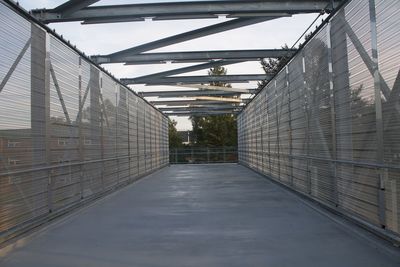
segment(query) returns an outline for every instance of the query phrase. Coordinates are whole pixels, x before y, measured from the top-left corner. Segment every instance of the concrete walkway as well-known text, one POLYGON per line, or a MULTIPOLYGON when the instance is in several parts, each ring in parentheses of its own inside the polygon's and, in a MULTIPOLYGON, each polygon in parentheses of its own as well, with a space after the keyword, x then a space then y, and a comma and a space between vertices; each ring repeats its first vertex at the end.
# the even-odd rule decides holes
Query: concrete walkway
POLYGON ((269 266, 274 267, 296 266, 319 267, 329 266, 358 267, 400 266, 400 262, 396 254, 391 254, 385 247, 385 242, 371 242, 371 237, 360 235, 360 231, 354 227, 343 225, 333 220, 307 205, 296 196, 257 174, 241 166, 234 164, 224 165, 183 165, 168 167, 51 225, 7 248, 0 251, 0 267, 20 266, 37 266, 46 267, 71 266, 75 267, 86 266, 128 267, 143 266, 153 267, 164 266, 191 266, 208 267, 212 266, 245 267, 269 266))

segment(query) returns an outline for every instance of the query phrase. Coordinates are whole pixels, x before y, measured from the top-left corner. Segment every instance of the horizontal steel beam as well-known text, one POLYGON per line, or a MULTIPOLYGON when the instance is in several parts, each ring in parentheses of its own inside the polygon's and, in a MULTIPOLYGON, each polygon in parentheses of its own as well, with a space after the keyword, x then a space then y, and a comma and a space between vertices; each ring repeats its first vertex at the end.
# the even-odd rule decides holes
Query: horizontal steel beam
POLYGON ((189 84, 208 83, 212 82, 235 83, 240 83, 252 81, 268 80, 272 78, 272 75, 268 74, 243 74, 239 75, 231 75, 209 76, 189 76, 167 77, 155 79, 143 79, 139 81, 141 82, 136 82, 135 78, 124 78, 120 80, 124 85, 133 84, 137 84, 160 85, 183 84, 189 84))
POLYGON ((66 17, 71 15, 76 12, 93 4, 100 1, 101 0, 70 0, 60 5, 53 9, 53 12, 59 14, 60 17, 66 17))
POLYGON ((171 70, 157 73, 144 76, 142 76, 134 78, 135 83, 140 83, 144 81, 145 84, 147 80, 152 80, 169 76, 181 74, 195 71, 207 69, 212 68, 218 66, 223 66, 233 64, 240 63, 240 61, 231 61, 217 60, 219 61, 214 61, 202 64, 171 70))
POLYGON ((211 96, 198 96, 194 98, 197 100, 203 100, 220 101, 232 103, 240 103, 242 102, 242 98, 227 97, 211 96))
POLYGON ((200 1, 178 2, 160 3, 140 4, 112 5, 89 7, 70 13, 63 13, 56 9, 43 10, 34 10, 33 13, 37 18, 46 23, 73 21, 80 21, 89 22, 94 21, 101 23, 113 22, 117 19, 134 20, 148 18, 156 20, 196 19, 201 18, 214 18, 220 15, 228 15, 228 17, 259 16, 280 16, 288 14, 311 13, 316 13, 324 10, 328 12, 333 9, 332 4, 336 4, 341 1, 335 0, 286 0, 242 1, 232 0, 230 1, 200 1))
POLYGON ((158 108, 158 109, 163 112, 168 111, 184 111, 191 112, 196 111, 201 111, 205 112, 210 111, 222 111, 220 110, 226 111, 230 111, 234 110, 238 111, 242 109, 241 108, 240 106, 234 106, 230 105, 232 106, 224 106, 218 107, 214 106, 194 107, 176 107, 158 108))
POLYGON ((251 93, 253 92, 251 91, 255 89, 249 89, 236 88, 220 86, 216 86, 200 84, 180 84, 176 85, 173 85, 177 87, 190 88, 198 89, 211 90, 217 90, 233 92, 244 93, 251 93))
POLYGON ((221 116, 229 114, 237 115, 239 113, 214 113, 210 114, 200 113, 168 113, 164 114, 167 116, 184 117, 199 117, 216 116, 221 116))
POLYGON ((154 53, 135 54, 117 57, 113 57, 105 55, 92 56, 91 59, 99 64, 110 63, 127 63, 128 65, 151 64, 158 64, 167 62, 180 63, 185 63, 202 62, 214 60, 226 60, 249 61, 257 61, 263 58, 278 58, 293 55, 296 51, 295 49, 291 50, 279 49, 265 49, 261 50, 231 50, 209 51, 174 52, 154 53))
POLYGON ((190 31, 172 36, 161 39, 137 46, 113 53, 107 56, 116 60, 128 56, 145 52, 156 49, 175 44, 218 33, 251 25, 263 22, 268 20, 275 19, 270 17, 264 17, 260 18, 241 18, 228 21, 208 26, 190 31))
MULTIPOLYGON (((230 102, 213 100, 163 100, 158 100, 156 101, 148 101, 152 104, 156 106, 178 106, 197 105, 225 105, 230 102)), ((239 103, 246 103, 251 100, 249 99, 238 99, 241 100, 239 103)), ((236 99, 235 98, 235 102, 231 102, 232 103, 237 103, 236 99)))
POLYGON ((204 90, 181 90, 179 91, 158 91, 142 92, 138 92, 141 96, 146 97, 159 97, 163 98, 174 97, 186 97, 207 96, 232 96, 238 93, 226 92, 226 91, 204 90))
POLYGON ((206 112, 202 111, 177 111, 173 112, 162 112, 167 116, 207 116, 226 115, 232 114, 235 115, 239 113, 239 111, 210 111, 206 112))

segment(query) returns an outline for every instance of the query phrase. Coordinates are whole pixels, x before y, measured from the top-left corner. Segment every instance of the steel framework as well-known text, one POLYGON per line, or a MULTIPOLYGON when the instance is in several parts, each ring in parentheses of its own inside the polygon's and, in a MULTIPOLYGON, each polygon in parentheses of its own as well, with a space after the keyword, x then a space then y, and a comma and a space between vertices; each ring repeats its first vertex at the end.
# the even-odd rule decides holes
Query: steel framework
POLYGON ((328 19, 290 61, 253 99, 238 116, 239 142, 239 161, 244 164, 309 197, 353 219, 379 234, 398 243, 400 239, 400 162, 399 158, 400 108, 400 77, 399 58, 392 56, 400 53, 399 47, 391 45, 400 40, 400 23, 395 18, 400 15, 400 2, 396 0, 353 0, 347 2, 332 16, 328 19))
POLYGON ((135 54, 117 57, 113 57, 112 55, 99 55, 90 57, 98 64, 111 63, 125 63, 129 65, 148 64, 158 64, 167 62, 178 63, 191 63, 218 60, 231 60, 240 62, 247 61, 257 61, 263 58, 280 58, 286 56, 290 56, 297 50, 275 49, 265 49, 263 50, 231 50, 209 51, 195 51, 152 53, 135 54))
POLYGON ((180 91, 174 90, 176 91, 157 91, 139 92, 140 95, 144 97, 154 97, 165 98, 188 97, 209 96, 234 96, 239 94, 240 93, 223 91, 211 90, 178 90, 180 91))
POLYGON ((33 13, 37 18, 46 23, 73 21, 83 21, 83 23, 103 23, 127 21, 141 21, 147 18, 151 18, 154 20, 164 20, 218 18, 219 15, 224 15, 231 18, 246 17, 276 17, 289 16, 293 14, 321 12, 321 9, 330 13, 340 1, 335 0, 331 1, 327 0, 289 0, 279 1, 275 0, 259 1, 199 1, 179 2, 161 3, 118 5, 87 7, 97 1, 82 1, 72 0, 54 9, 44 9, 34 10, 33 13))
MULTIPOLYGON (((267 21, 296 14, 330 12, 342 1, 335 0, 291 0, 279 1, 275 0, 261 1, 199 1, 141 4, 97 6, 90 6, 99 1, 81 1, 71 0, 53 9, 32 10, 32 14, 38 19, 45 23, 51 23, 71 21, 81 21, 85 24, 136 21, 142 21, 149 18, 153 20, 173 20, 215 18, 222 16, 233 19, 223 22, 190 31, 119 51, 106 55, 98 55, 90 57, 98 64, 113 63, 124 63, 128 65, 139 64, 158 64, 167 62, 182 63, 207 62, 203 64, 153 74, 140 77, 121 79, 122 83, 127 84, 167 85, 207 83, 221 81, 225 83, 246 82, 254 80, 269 80, 269 76, 247 74, 243 75, 235 75, 222 77, 173 76, 181 74, 213 67, 240 63, 248 61, 254 61, 266 58, 277 58, 294 55, 294 50, 271 49, 263 50, 198 51, 157 53, 144 53, 152 50, 194 39, 267 21)), ((240 93, 247 93, 246 89, 240 93)), ((237 94, 242 90, 236 90, 237 94)), ((165 97, 165 93, 161 94, 165 97)))
MULTIPOLYGON (((49 29, 38 23, 18 6, 12 2, 0 0, 0 30, 1 34, 0 49, 1 66, 0 71, 0 243, 7 239, 38 225, 70 210, 102 196, 168 164, 168 118, 149 103, 91 61, 67 42, 58 37, 49 29)), ((63 12, 73 12, 73 6, 64 5, 63 12)))

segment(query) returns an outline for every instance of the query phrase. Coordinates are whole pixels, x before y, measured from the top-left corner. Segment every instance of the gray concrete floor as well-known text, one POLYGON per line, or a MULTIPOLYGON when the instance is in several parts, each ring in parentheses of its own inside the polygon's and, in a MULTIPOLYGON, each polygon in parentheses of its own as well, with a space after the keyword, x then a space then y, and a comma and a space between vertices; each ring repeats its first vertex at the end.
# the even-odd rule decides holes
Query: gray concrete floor
POLYGON ((371 238, 362 236, 359 231, 343 225, 324 215, 303 202, 298 197, 248 169, 235 164, 225 165, 183 165, 168 167, 95 203, 67 217, 0 251, 0 267, 17 266, 97 266, 147 266, 151 267, 166 266, 239 266, 269 266, 274 267, 297 266, 323 266, 357 267, 400 266, 399 258, 385 249, 385 243, 370 242, 371 238))

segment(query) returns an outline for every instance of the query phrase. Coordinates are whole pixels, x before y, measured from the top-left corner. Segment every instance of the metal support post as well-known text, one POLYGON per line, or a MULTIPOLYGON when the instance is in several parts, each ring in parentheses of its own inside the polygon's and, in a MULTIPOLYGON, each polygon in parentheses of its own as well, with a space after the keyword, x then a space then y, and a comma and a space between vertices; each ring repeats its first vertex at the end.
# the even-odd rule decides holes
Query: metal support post
POLYGON ((332 169, 333 199, 336 206, 339 206, 338 179, 337 181, 337 162, 336 164, 337 156, 337 146, 336 123, 336 117, 335 96, 336 98, 333 77, 334 76, 333 69, 332 47, 331 36, 331 22, 328 22, 327 27, 327 38, 328 60, 329 79, 330 99, 330 113, 331 117, 332 137, 332 150, 331 157, 333 161, 332 164, 332 169))
POLYGON ((293 148, 292 139, 292 126, 291 107, 291 96, 290 92, 289 73, 289 69, 287 65, 285 69, 286 73, 286 85, 288 97, 288 121, 289 127, 288 125, 289 130, 289 134, 288 132, 289 138, 289 155, 288 162, 289 160, 290 178, 290 184, 293 188, 293 163, 292 152, 293 148))
POLYGON ((137 162, 137 174, 139 178, 140 172, 140 157, 139 140, 139 102, 137 96, 135 96, 136 108, 136 142, 136 150, 137 154, 136 158, 137 162))
POLYGON ((144 146, 144 171, 146 174, 147 170, 147 151, 146 129, 146 106, 143 106, 143 134, 144 138, 143 142, 144 146))
POLYGON ((307 156, 306 163, 306 176, 307 174, 306 189, 308 194, 311 194, 311 182, 310 165, 310 161, 309 157, 310 153, 310 144, 309 146, 310 140, 309 136, 310 126, 309 110, 308 101, 308 96, 309 92, 306 80, 305 79, 306 75, 306 71, 305 60, 304 52, 303 50, 302 57, 303 78, 304 80, 304 113, 306 117, 306 133, 305 131, 306 139, 306 152, 307 156))
MULTIPOLYGON (((382 104, 381 89, 381 78, 379 70, 377 34, 375 0, 369 0, 370 23, 371 33, 371 45, 372 51, 373 71, 375 94, 376 127, 377 147, 377 157, 376 159, 378 164, 383 164, 384 162, 383 120, 382 104)), ((378 201, 379 217, 379 221, 383 229, 386 227, 386 216, 385 212, 386 208, 385 199, 385 172, 383 168, 378 169, 379 183, 378 201)))
MULTIPOLYGON (((84 160, 84 141, 82 120, 83 106, 83 94, 86 92, 82 92, 82 57, 79 57, 79 80, 78 84, 79 90, 79 111, 80 117, 79 115, 78 120, 76 123, 78 124, 79 140, 79 149, 78 147, 80 161, 83 162, 84 160)), ((79 165, 80 171, 80 196, 82 200, 84 197, 84 165, 79 165)))
POLYGON ((268 171, 270 175, 271 173, 271 159, 270 142, 271 138, 270 133, 270 127, 269 122, 270 124, 270 118, 269 116, 270 114, 268 102, 268 91, 266 94, 266 98, 265 100, 267 104, 267 128, 268 140, 267 144, 268 146, 268 165, 269 163, 268 171))
POLYGON ((115 165, 116 163, 117 175, 117 185, 119 185, 120 181, 120 169, 119 165, 120 165, 118 144, 118 139, 119 141, 118 134, 118 128, 120 111, 120 104, 121 104, 118 100, 118 99, 120 96, 119 88, 118 84, 115 84, 114 98, 116 102, 115 115, 114 113, 115 119, 115 138, 114 143, 115 155, 117 159, 115 165))
MULTIPOLYGON (((102 108, 100 107, 100 113, 101 118, 100 122, 101 134, 100 140, 101 144, 101 159, 103 159, 104 161, 105 156, 104 137, 105 139, 104 127, 105 113, 106 111, 102 108)), ((96 72, 100 74, 100 75, 97 76, 99 80, 98 79, 99 89, 99 97, 98 102, 102 97, 102 92, 103 94, 102 85, 102 75, 96 70, 95 69, 96 72)), ((104 162, 102 162, 102 177, 101 181, 102 191, 104 191, 105 187, 105 169, 104 162)))
POLYGON ((131 118, 130 99, 130 94, 126 94, 126 100, 125 98, 127 117, 128 143, 128 169, 129 167, 128 175, 129 175, 128 180, 130 183, 133 179, 131 178, 133 177, 132 173, 131 158, 132 160, 131 149, 131 138, 130 123, 131 118))
MULTIPOLYGON (((261 172, 264 173, 265 173, 264 158, 264 150, 263 133, 263 119, 260 119, 260 133, 261 137, 260 135, 261 141, 261 172)), ((261 117, 262 118, 263 118, 262 114, 261 117)), ((261 108, 260 109, 261 111, 261 108)))
POLYGON ((277 130, 276 128, 277 133, 276 142, 277 150, 278 168, 278 180, 281 180, 281 176, 280 161, 280 142, 279 137, 280 139, 279 122, 278 102, 277 95, 277 83, 276 79, 274 83, 275 105, 275 112, 276 124, 277 130))
MULTIPOLYGON (((32 166, 43 166, 44 163, 48 168, 51 164, 49 155, 50 151, 50 132, 48 127, 50 126, 50 86, 50 82, 48 46, 47 41, 48 37, 45 32, 40 29, 36 24, 31 24, 31 66, 30 70, 31 80, 31 97, 30 101, 31 115, 31 127, 32 149, 32 166)), ((49 182, 43 190, 47 190, 47 200, 48 210, 51 210, 52 197, 51 176, 50 171, 43 171, 42 174, 47 176, 49 182)), ((33 172, 29 175, 36 175, 33 172)))
MULTIPOLYGON (((45 125, 46 133, 45 142, 46 150, 45 148, 47 166, 51 166, 51 129, 50 106, 50 83, 51 77, 50 70, 51 66, 50 57, 50 37, 48 33, 46 33, 45 38, 45 49, 46 53, 45 64, 45 86, 44 90, 45 100, 45 125)), ((47 174, 48 178, 47 199, 48 208, 49 212, 53 212, 53 195, 54 181, 52 175, 52 169, 48 169, 47 174)))

